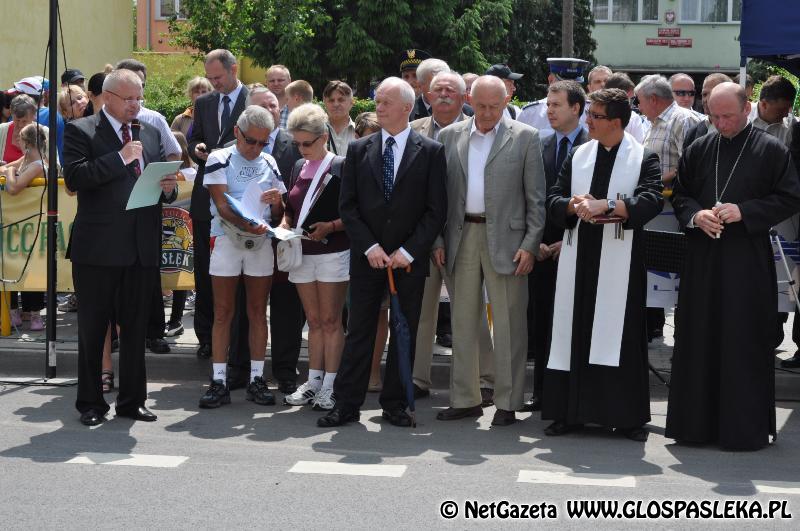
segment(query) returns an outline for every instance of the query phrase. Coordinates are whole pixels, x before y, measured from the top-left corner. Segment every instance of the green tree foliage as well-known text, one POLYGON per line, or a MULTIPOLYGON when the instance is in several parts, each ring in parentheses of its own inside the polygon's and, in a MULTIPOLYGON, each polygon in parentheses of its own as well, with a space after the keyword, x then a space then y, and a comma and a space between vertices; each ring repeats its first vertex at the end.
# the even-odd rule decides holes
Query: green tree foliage
MULTIPOLYGON (((507 38, 483 48, 492 63, 506 63, 516 72, 524 73, 524 77, 516 82, 517 96, 521 101, 530 101, 544 96, 546 92, 548 68, 546 60, 549 57, 561 57, 561 36, 562 4, 561 0, 515 0, 507 38)), ((587 60, 594 64, 596 61, 593 55, 596 45, 591 33, 594 23, 590 8, 590 0, 575 0, 574 17, 574 52, 571 56, 587 60)))
POLYGON ((250 56, 259 67, 281 62, 289 67, 295 79, 307 79, 320 91, 328 79, 341 78, 353 85, 359 93, 365 94, 370 82, 398 73, 399 55, 406 48, 421 48, 446 60, 456 70, 482 72, 491 63, 484 50, 502 45, 509 31, 515 0, 431 0, 424 2, 405 0, 183 0, 181 4, 188 16, 186 23, 173 22, 171 30, 175 33, 175 43, 205 52, 215 48, 228 48, 236 54, 250 56))

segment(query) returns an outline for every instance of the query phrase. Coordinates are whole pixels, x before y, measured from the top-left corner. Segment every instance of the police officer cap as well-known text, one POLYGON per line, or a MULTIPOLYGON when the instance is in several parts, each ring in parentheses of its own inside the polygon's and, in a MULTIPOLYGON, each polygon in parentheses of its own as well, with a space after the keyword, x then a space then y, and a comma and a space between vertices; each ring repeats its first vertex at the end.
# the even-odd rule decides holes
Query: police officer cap
POLYGON ((585 60, 574 58, 547 58, 550 71, 552 73, 561 79, 570 80, 575 80, 581 84, 584 80, 583 76, 584 70, 588 67, 589 62, 585 60))
POLYGON ((415 70, 422 61, 426 59, 431 58, 431 54, 421 49, 408 49, 401 54, 400 69, 401 73, 406 70, 415 70))
POLYGON ((511 70, 509 66, 505 64, 495 64, 486 70, 485 75, 488 75, 498 77, 502 79, 507 79, 515 81, 523 77, 523 74, 515 73, 511 70))

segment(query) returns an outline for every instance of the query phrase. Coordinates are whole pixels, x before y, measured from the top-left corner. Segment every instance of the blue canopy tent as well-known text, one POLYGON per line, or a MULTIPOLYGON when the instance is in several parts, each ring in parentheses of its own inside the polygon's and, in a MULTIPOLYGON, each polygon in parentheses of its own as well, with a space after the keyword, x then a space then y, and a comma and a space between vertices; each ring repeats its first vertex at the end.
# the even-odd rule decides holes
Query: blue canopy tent
POLYGON ((741 78, 744 85, 747 58, 757 58, 775 64, 800 77, 800 0, 743 0, 740 35, 741 78))

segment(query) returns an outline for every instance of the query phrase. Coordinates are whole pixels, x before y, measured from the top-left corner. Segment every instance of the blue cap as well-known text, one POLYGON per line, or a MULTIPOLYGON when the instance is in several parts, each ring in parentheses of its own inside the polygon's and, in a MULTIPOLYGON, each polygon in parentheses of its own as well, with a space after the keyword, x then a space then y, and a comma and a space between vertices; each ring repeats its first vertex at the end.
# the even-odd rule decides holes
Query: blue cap
POLYGON ((550 72, 561 79, 575 80, 580 83, 584 82, 583 74, 585 69, 589 66, 589 62, 585 60, 574 58, 547 58, 550 72))

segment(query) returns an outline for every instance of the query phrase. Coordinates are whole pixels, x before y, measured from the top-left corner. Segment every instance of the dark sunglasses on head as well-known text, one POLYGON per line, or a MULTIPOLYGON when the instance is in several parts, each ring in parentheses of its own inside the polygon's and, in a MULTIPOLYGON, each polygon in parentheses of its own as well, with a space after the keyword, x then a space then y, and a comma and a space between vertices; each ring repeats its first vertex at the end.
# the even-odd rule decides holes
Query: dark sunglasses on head
POLYGON ((694 97, 696 93, 696 91, 692 90, 674 90, 673 92, 676 96, 683 97, 690 96, 694 97))
POLYGON ((322 135, 318 135, 314 140, 308 141, 299 142, 295 141, 292 141, 292 145, 296 148, 301 146, 304 148, 310 148, 316 141, 320 139, 322 135))
POLYGON ((257 145, 263 148, 269 145, 269 140, 264 141, 256 140, 258 139, 251 138, 242 133, 242 136, 246 144, 251 145, 257 145))

